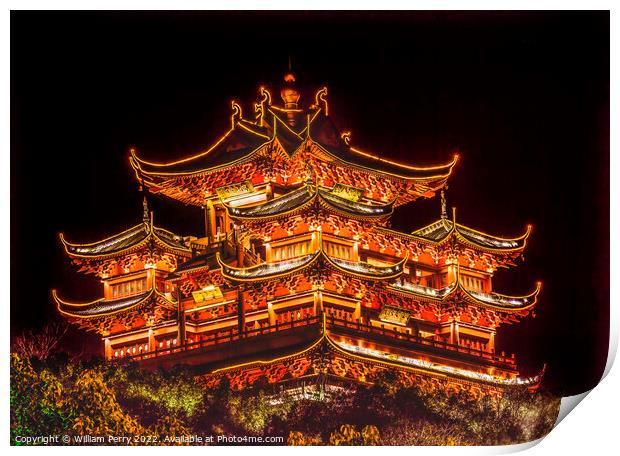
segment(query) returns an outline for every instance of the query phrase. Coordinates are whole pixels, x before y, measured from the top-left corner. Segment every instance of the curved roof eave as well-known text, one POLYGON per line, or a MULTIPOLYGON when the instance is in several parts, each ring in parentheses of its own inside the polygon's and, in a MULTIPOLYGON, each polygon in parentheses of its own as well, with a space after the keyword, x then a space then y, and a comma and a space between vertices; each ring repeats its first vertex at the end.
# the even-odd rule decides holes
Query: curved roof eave
POLYGON ((58 233, 66 253, 71 257, 87 259, 104 258, 112 258, 137 249, 144 245, 151 236, 159 243, 162 248, 185 254, 191 253, 190 249, 179 244, 173 244, 161 234, 167 234, 173 238, 177 236, 169 231, 152 225, 152 222, 143 222, 122 232, 92 243, 79 244, 70 242, 65 239, 63 233, 58 233), (106 248, 106 242, 111 243, 114 241, 121 245, 117 248, 110 248, 113 244, 106 248))
MULTIPOLYGON (((392 172, 379 168, 375 168, 351 161, 340 157, 316 140, 312 139, 312 142, 323 152, 335 160, 347 165, 369 173, 385 176, 390 176, 405 181, 432 182, 447 179, 451 174, 454 167, 459 159, 459 155, 455 154, 453 159, 450 163, 427 168, 426 171, 433 171, 428 175, 414 175, 413 171, 410 175, 405 174, 400 170, 392 172)), ((377 164, 378 167, 382 163, 389 163, 389 160, 382 159, 377 164)), ((422 167, 414 170, 420 172, 424 170, 422 167)))
POLYGON ((460 224, 455 224, 451 221, 441 219, 411 233, 400 232, 386 228, 378 227, 377 230, 384 231, 405 238, 410 238, 418 242, 431 245, 439 245, 443 244, 449 240, 451 236, 456 236, 460 243, 465 245, 491 253, 503 254, 515 252, 518 253, 524 250, 529 236, 532 230, 532 226, 528 225, 524 234, 515 238, 502 238, 477 231, 460 224), (435 225, 441 228, 442 223, 448 223, 450 227, 445 227, 443 232, 436 239, 431 236, 425 236, 422 232, 430 229, 435 225), (489 239, 488 244, 483 244, 481 240, 477 240, 473 237, 462 233, 469 231, 489 239), (499 245, 493 247, 491 242, 496 241, 499 245), (506 244, 504 247, 500 244, 506 244))
POLYGON ((318 250, 317 252, 290 260, 286 260, 276 263, 264 263, 246 268, 234 267, 230 266, 223 262, 219 253, 216 253, 216 258, 219 265, 222 276, 232 281, 239 282, 255 282, 265 280, 270 280, 288 275, 302 270, 314 263, 320 256, 322 250, 318 250), (268 268, 276 269, 271 272, 266 270, 268 268), (233 271, 239 271, 238 275, 234 275, 233 271), (285 263, 289 263, 288 268, 285 263), (279 269, 280 264, 283 267, 279 269), (300 261, 292 261, 296 259, 300 261))
POLYGON ((250 159, 260 149, 275 139, 270 137, 247 126, 243 119, 235 121, 234 126, 222 136, 207 150, 184 158, 168 162, 153 162, 140 158, 133 148, 130 152, 129 161, 139 180, 147 179, 151 185, 160 185, 153 180, 165 181, 180 177, 194 176, 213 172, 236 165, 250 159))
POLYGON ((397 198, 394 199, 388 203, 377 205, 370 205, 362 203, 350 202, 347 200, 319 189, 318 191, 322 202, 324 202, 327 206, 344 215, 359 218, 380 218, 388 216, 393 213, 394 205, 397 198), (352 206, 354 207, 347 207, 347 205, 352 206))
POLYGON ((528 238, 532 230, 532 225, 527 225, 525 233, 520 236, 513 238, 503 238, 478 231, 458 223, 455 226, 455 231, 460 239, 466 242, 481 248, 493 251, 502 252, 520 251, 525 248, 528 238))
POLYGON ((404 265, 408 258, 408 252, 403 259, 389 266, 374 266, 361 262, 349 262, 348 260, 344 260, 331 257, 323 252, 324 256, 328 262, 334 269, 359 278, 374 280, 381 280, 392 279, 402 275, 404 269, 404 265), (385 270, 385 273, 380 273, 374 274, 369 272, 365 273, 360 271, 359 268, 347 267, 347 263, 351 263, 357 265, 367 265, 370 269, 385 270))
POLYGON ((129 229, 95 242, 82 244, 72 243, 66 240, 63 233, 59 233, 59 237, 67 254, 72 257, 85 258, 111 257, 140 246, 150 236, 150 229, 146 223, 143 222, 129 229), (110 248, 115 243, 121 244, 119 248, 110 248), (123 244, 124 241, 130 241, 127 245, 123 244), (113 243, 107 248, 106 243, 113 243))
POLYGON ((496 293, 484 293, 473 290, 468 290, 459 284, 462 293, 471 299, 476 304, 502 311, 524 311, 530 309, 536 305, 538 301, 538 296, 542 287, 542 282, 537 282, 535 290, 527 295, 521 296, 513 296, 496 293), (511 302, 515 304, 510 304, 511 302))
POLYGON ((332 347, 345 355, 365 361, 377 363, 389 366, 442 377, 450 377, 455 376, 467 380, 482 381, 491 384, 504 386, 521 385, 530 385, 538 383, 541 379, 542 373, 536 376, 524 379, 519 377, 506 379, 488 374, 472 371, 465 369, 441 365, 432 365, 431 363, 413 358, 409 358, 411 362, 402 361, 398 359, 382 358, 378 350, 376 355, 370 354, 365 355, 348 350, 339 343, 327 336, 326 339, 332 347))
MULTIPOLYGON (((434 295, 421 289, 426 287, 411 286, 407 287, 399 286, 392 284, 387 288, 400 293, 410 294, 434 301, 445 302, 458 291, 466 299, 471 303, 496 310, 507 312, 515 312, 528 310, 537 304, 537 298, 542 286, 541 282, 537 282, 536 289, 528 295, 520 296, 513 296, 496 293, 486 293, 466 289, 462 284, 459 277, 454 283, 446 287, 446 293, 440 293, 440 296, 434 295)), ((441 290, 428 289, 428 290, 441 291, 441 290)))
POLYGON ((243 207, 233 207, 223 202, 229 217, 240 220, 266 220, 292 214, 305 208, 310 204, 318 197, 327 208, 344 215, 362 219, 367 218, 379 218, 388 216, 393 213, 393 207, 394 201, 381 205, 364 205, 363 203, 353 204, 360 210, 355 213, 356 207, 347 208, 348 202, 344 198, 341 205, 337 196, 332 196, 315 186, 306 184, 305 186, 281 196, 268 201, 251 206, 243 207), (276 210, 270 210, 288 202, 295 205, 276 210), (300 198, 296 198, 299 194, 300 198))
POLYGON ((140 306, 152 298, 161 299, 171 309, 175 308, 176 303, 171 300, 154 288, 140 294, 114 300, 107 300, 103 298, 89 302, 83 303, 72 303, 64 300, 59 297, 56 290, 52 290, 52 296, 57 305, 58 311, 64 315, 75 318, 89 319, 103 317, 129 311, 140 306))
POLYGON ((256 220, 274 218, 290 214, 303 208, 313 201, 317 195, 316 189, 309 185, 305 186, 281 196, 272 199, 252 206, 240 207, 233 207, 226 203, 222 202, 231 218, 242 220, 256 220), (284 205, 288 202, 298 203, 294 206, 277 209, 278 205, 284 205), (299 201, 296 200, 299 195, 299 201))

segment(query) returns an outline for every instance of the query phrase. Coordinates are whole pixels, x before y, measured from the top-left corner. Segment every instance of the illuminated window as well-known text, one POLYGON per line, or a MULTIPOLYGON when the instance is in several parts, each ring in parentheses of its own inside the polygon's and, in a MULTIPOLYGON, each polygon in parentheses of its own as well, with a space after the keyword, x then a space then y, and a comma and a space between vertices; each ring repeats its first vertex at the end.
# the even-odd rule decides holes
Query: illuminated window
POLYGON ((463 284, 465 288, 479 291, 483 291, 484 290, 483 281, 481 278, 473 277, 465 275, 464 277, 463 275, 463 284))
POLYGON ((272 251, 274 261, 278 261, 285 260, 301 256, 310 253, 311 249, 311 240, 306 240, 297 243, 289 244, 285 246, 278 247, 274 247, 272 251))
POLYGON ((111 285, 112 298, 119 298, 132 295, 141 293, 147 290, 146 278, 138 279, 137 280, 129 281, 118 284, 111 285))
POLYGON ((350 260, 352 257, 352 247, 347 245, 326 241, 324 244, 324 248, 327 254, 330 256, 347 260, 350 260))

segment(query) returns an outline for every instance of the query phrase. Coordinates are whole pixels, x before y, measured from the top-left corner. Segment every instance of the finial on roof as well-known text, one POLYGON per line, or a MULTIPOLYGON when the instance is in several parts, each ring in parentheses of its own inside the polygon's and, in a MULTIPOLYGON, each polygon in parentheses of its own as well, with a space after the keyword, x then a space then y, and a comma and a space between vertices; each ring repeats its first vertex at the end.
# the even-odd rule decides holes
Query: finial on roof
POLYGON ((284 79, 285 83, 280 92, 282 100, 284 101, 284 108, 289 111, 286 112, 287 118, 287 122, 292 128, 297 124, 296 113, 298 106, 298 102, 300 98, 300 94, 295 85, 296 77, 292 72, 285 73, 284 79))
POLYGON ((280 93, 283 100, 285 104, 285 109, 295 109, 298 107, 298 103, 300 96, 299 92, 295 86, 296 78, 294 74, 290 71, 284 75, 285 84, 280 93))
POLYGON ((143 221, 145 222, 149 222, 150 217, 149 214, 149 209, 146 194, 143 197, 143 221))
POLYGON ((306 164, 306 183, 309 184, 313 182, 314 180, 314 171, 312 166, 308 161, 306 164))
POLYGON ((143 197, 143 222, 148 222, 149 220, 149 213, 148 202, 147 198, 148 188, 144 185, 144 181, 142 179, 141 184, 139 189, 141 193, 142 191, 143 197))
POLYGON ((440 193, 441 197, 441 218, 443 219, 447 219, 447 207, 445 194, 445 190, 442 188, 440 193))

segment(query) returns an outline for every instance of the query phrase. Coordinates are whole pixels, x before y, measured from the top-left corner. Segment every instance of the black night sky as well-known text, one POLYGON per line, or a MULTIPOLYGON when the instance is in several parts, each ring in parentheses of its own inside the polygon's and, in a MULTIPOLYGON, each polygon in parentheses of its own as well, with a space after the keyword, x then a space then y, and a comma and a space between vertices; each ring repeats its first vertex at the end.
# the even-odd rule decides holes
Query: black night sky
MULTIPOLYGON (((135 146, 144 157, 162 161, 201 151, 228 129, 231 99, 239 100, 247 113, 264 83, 277 95, 290 53, 306 103, 318 87, 329 86, 330 113, 341 128, 351 130, 355 147, 419 165, 446 162, 457 148, 462 156, 449 183, 448 200, 462 223, 500 236, 520 235, 528 222, 535 226, 522 265, 496 273, 495 288, 502 293, 525 294, 541 279, 544 287, 535 317, 499 332, 498 348, 516 352, 525 374, 535 372, 547 361, 546 383, 558 393, 575 394, 593 387, 601 376, 607 355, 609 294, 609 14, 605 12, 242 13, 174 12, 12 12, 11 25, 11 335, 58 317, 49 297, 53 287, 70 300, 93 299, 101 292, 96 278, 77 274, 63 253, 57 234, 62 231, 70 241, 90 242, 135 225, 141 218, 141 196, 128 162, 128 149, 135 146)), ((182 235, 203 233, 201 210, 156 197, 151 199, 157 223, 182 235)), ((399 208, 392 226, 406 231, 421 227, 440 216, 437 197, 399 208)), ((96 337, 72 330, 72 345, 99 348, 96 337)))

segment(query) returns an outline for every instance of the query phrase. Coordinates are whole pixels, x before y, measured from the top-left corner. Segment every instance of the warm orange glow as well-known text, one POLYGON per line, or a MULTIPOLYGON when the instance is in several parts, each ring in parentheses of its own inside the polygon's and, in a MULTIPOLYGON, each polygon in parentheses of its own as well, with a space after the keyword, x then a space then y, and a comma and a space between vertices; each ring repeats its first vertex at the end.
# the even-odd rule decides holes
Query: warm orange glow
POLYGON ((263 354, 258 361, 248 351, 248 361, 218 368, 208 375, 227 375, 235 385, 250 385, 252 375, 273 375, 269 381, 278 381, 289 366, 298 375, 315 375, 318 349, 333 374, 365 383, 380 370, 393 369, 414 378, 425 376, 470 388, 471 383, 505 385, 518 378, 515 359, 495 352, 496 337, 501 337, 501 326, 528 316, 536 304, 543 284, 538 282, 534 291, 521 297, 495 293, 491 277, 498 268, 517 265, 533 228, 528 224, 525 233, 515 238, 498 237, 457 223, 455 207, 449 218, 443 194, 441 219, 407 234, 388 228, 394 208, 444 189, 460 155, 442 165, 416 166, 391 160, 350 146, 351 132, 338 132, 329 116, 328 89, 324 87, 298 105, 302 91, 292 86, 296 76, 289 72, 281 92, 285 107, 272 105, 272 94, 262 86, 250 117, 244 119, 241 104, 231 100, 230 128, 205 151, 167 162, 155 163, 139 158, 132 146, 129 161, 137 178, 151 191, 200 208, 204 213, 204 234, 182 237, 155 226, 145 203, 143 222, 117 234, 88 244, 70 243, 59 233, 65 252, 81 272, 96 272, 102 279, 105 297, 81 304, 64 301, 52 290, 52 298, 61 314, 76 324, 105 336, 106 359, 127 358, 171 365, 182 358, 213 366, 238 356, 238 347, 245 344, 263 354), (313 336, 308 325, 320 325, 321 335, 313 336))

